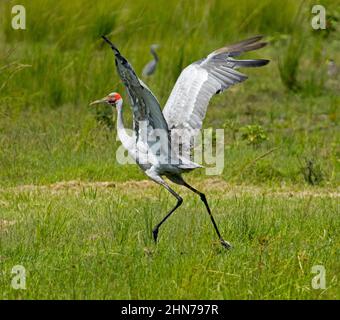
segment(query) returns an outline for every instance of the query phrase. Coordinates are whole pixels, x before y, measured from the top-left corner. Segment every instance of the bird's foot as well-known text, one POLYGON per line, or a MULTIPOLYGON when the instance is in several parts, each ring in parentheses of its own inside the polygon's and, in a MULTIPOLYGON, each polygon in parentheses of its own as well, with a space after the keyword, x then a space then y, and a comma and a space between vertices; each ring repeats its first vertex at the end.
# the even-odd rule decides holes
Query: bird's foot
POLYGON ((153 238, 155 243, 157 243, 158 233, 158 228, 154 228, 156 229, 153 229, 152 233, 153 231, 153 238))
POLYGON ((232 245, 228 242, 226 241, 222 238, 220 238, 220 242, 224 248, 225 247, 227 249, 231 249, 232 247, 232 245))

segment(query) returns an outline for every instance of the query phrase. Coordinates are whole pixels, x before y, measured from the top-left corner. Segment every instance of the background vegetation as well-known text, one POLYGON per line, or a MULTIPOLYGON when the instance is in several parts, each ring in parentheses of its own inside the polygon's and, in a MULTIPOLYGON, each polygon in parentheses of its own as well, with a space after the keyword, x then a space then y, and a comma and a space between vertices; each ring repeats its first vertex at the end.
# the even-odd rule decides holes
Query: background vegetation
MULTIPOLYGON (((334 0, 317 1, 327 9, 327 30, 313 30, 311 24, 313 3, 308 1, 244 0, 179 1, 175 0, 93 1, 77 0, 70 1, 22 0, 27 16, 27 30, 13 30, 11 26, 11 8, 17 1, 1 1, 0 6, 0 268, 0 297, 7 298, 337 298, 339 293, 339 215, 337 187, 339 183, 339 73, 331 76, 328 72, 330 58, 340 67, 339 2, 334 0), (161 232, 160 244, 156 249, 151 240, 151 228, 172 204, 172 199, 156 186, 135 181, 145 178, 136 166, 121 167, 115 160, 115 151, 120 144, 107 120, 111 118, 109 109, 94 110, 88 107, 89 102, 113 91, 126 93, 116 74, 112 54, 99 38, 103 34, 108 35, 139 73, 150 58, 149 45, 159 43, 160 64, 155 75, 146 81, 163 105, 177 77, 184 67, 222 45, 257 34, 265 34, 270 46, 244 56, 269 58, 272 62, 264 68, 245 71, 249 80, 212 99, 204 128, 225 128, 225 167, 221 177, 205 180, 203 169, 192 172, 189 179, 207 193, 224 235, 236 248, 227 254, 210 242, 214 234, 201 204, 192 196, 185 197, 185 205, 161 232), (27 291, 15 291, 9 287, 11 266, 22 263, 29 271, 27 291), (318 291, 310 288, 310 267, 315 264, 326 264, 329 289, 318 291), (68 183, 60 187, 57 181, 83 181, 70 188, 68 183), (112 181, 112 188, 105 188, 97 181, 112 181)), ((125 107, 126 121, 130 121, 130 109, 125 107)))

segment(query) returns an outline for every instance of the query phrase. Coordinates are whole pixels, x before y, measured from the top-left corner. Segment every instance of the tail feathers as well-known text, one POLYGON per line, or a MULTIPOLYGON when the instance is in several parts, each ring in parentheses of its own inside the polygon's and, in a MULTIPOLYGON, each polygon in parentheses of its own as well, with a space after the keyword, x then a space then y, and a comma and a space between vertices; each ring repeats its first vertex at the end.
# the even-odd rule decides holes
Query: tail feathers
POLYGON ((186 170, 193 170, 199 168, 204 168, 204 166, 198 164, 182 157, 180 157, 181 161, 181 164, 178 165, 178 168, 186 170))

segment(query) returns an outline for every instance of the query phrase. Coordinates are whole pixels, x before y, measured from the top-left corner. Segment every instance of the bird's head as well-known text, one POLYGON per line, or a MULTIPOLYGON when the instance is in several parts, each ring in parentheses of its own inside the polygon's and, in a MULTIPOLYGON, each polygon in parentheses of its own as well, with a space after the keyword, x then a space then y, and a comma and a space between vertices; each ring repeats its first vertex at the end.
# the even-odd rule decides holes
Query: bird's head
POLYGON ((112 106, 122 106, 123 100, 120 94, 115 92, 113 92, 101 99, 97 100, 94 101, 90 103, 90 106, 104 103, 112 106))
POLYGON ((150 48, 154 50, 155 50, 161 47, 160 46, 159 44, 152 44, 150 48))

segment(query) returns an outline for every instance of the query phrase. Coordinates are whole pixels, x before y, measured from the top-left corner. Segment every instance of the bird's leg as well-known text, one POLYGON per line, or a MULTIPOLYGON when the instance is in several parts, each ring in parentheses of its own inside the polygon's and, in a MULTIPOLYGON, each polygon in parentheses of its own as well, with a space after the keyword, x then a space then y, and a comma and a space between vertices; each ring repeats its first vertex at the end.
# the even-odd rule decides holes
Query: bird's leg
POLYGON ((176 194, 169 186, 169 189, 167 188, 177 199, 177 203, 175 207, 171 210, 170 211, 154 228, 153 231, 153 237, 155 242, 157 242, 157 239, 160 226, 164 223, 177 208, 182 204, 183 200, 178 194, 176 194))
POLYGON ((154 228, 153 231, 153 237, 155 242, 157 242, 158 234, 160 226, 165 222, 178 207, 182 204, 183 200, 176 192, 169 187, 163 179, 159 176, 152 175, 147 172, 145 173, 153 180, 167 189, 177 200, 176 206, 171 210, 169 212, 154 228))
POLYGON ((205 195, 188 184, 181 178, 182 182, 182 186, 183 185, 195 193, 199 195, 207 210, 213 225, 216 232, 219 238, 220 242, 225 248, 229 249, 232 247, 231 244, 223 239, 220 233, 216 223, 214 219, 209 206, 205 195))

